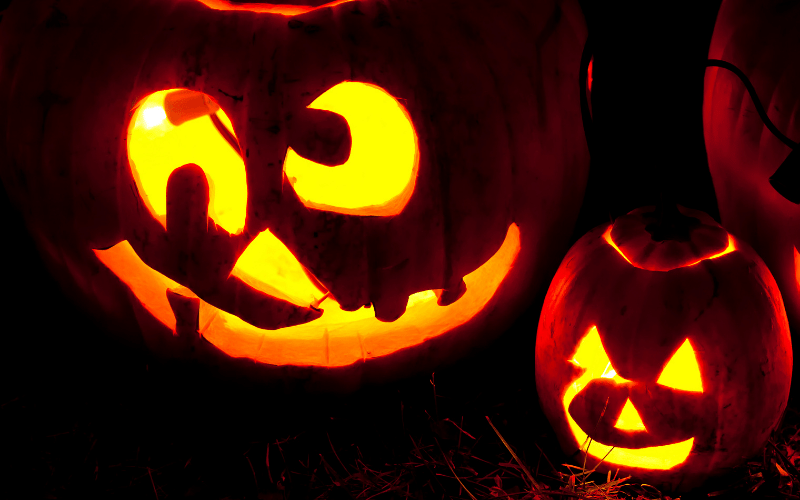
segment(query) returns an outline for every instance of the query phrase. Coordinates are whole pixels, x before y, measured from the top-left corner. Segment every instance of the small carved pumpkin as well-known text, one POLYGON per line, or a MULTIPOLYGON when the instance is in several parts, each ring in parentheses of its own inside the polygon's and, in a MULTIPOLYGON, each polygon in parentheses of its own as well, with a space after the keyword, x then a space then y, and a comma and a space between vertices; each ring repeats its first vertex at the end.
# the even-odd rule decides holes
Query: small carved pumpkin
POLYGON ((731 70, 713 67, 706 69, 703 112, 705 143, 722 222, 732 232, 749 243, 766 262, 779 285, 793 330, 800 327, 800 206, 800 115, 800 59, 795 56, 800 48, 800 2, 773 0, 755 2, 726 0, 720 6, 709 51, 709 58, 724 61, 739 69, 752 85, 753 89, 776 133, 771 132, 759 113, 743 81, 731 70))
POLYGON ((681 208, 676 224, 665 228, 652 208, 635 210, 612 223, 594 229, 577 242, 564 259, 548 290, 539 324, 536 345, 536 382, 541 404, 566 453, 589 469, 603 459, 600 470, 620 470, 648 483, 672 489, 689 490, 710 476, 725 472, 759 450, 779 422, 788 400, 792 367, 792 353, 789 330, 780 294, 766 266, 748 246, 732 236, 702 212, 681 208))
POLYGON ((582 199, 589 164, 581 120, 578 70, 586 30, 576 1, 338 1, 319 6, 242 5, 220 0, 42 0, 14 2, 0 25, 0 138, 3 180, 45 255, 68 290, 117 330, 132 324, 151 350, 167 356, 183 355, 181 349, 269 377, 273 372, 337 390, 351 390, 364 380, 381 381, 456 359, 503 331, 524 308, 565 247, 582 199))

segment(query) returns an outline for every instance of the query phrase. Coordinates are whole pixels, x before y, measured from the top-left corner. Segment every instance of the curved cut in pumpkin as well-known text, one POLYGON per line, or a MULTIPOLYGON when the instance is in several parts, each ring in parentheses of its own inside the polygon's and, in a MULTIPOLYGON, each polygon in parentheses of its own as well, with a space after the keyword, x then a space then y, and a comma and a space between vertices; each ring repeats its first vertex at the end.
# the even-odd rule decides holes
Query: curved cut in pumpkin
POLYGON ((132 173, 142 200, 152 215, 166 228, 166 186, 171 173, 183 165, 191 163, 199 165, 205 173, 209 184, 209 216, 220 226, 233 235, 244 228, 248 195, 245 166, 238 152, 219 132, 211 116, 218 119, 235 139, 231 121, 213 100, 204 94, 177 89, 172 89, 153 93, 138 103, 134 110, 128 132, 128 156, 132 173), (189 98, 179 100, 173 110, 164 108, 167 97, 187 93, 189 98), (169 118, 180 122, 176 126, 169 118))
MULTIPOLYGON (((584 370, 583 374, 568 386, 563 397, 563 405, 569 427, 576 440, 582 446, 588 446, 584 451, 591 456, 609 463, 624 466, 660 470, 667 470, 685 462, 692 450, 694 438, 667 445, 632 449, 609 446, 590 439, 588 435, 577 423, 570 414, 569 407, 574 398, 594 379, 602 377, 615 379, 618 375, 609 376, 610 361, 603 346, 596 326, 592 326, 579 344, 570 362, 584 370)), ((625 416, 635 424, 635 420, 630 413, 625 416)), ((641 419, 631 403, 631 407, 641 423, 641 419)), ((620 378, 617 383, 629 382, 620 378)))
POLYGON ((401 212, 414 191, 419 161, 418 139, 408 112, 394 97, 375 85, 347 81, 332 87, 312 102, 308 108, 333 112, 345 117, 349 125, 352 143, 350 155, 344 164, 333 167, 319 164, 302 157, 289 147, 284 164, 284 171, 289 182, 304 205, 310 208, 354 215, 377 216, 391 216, 401 212))
MULTIPOLYGON (((614 226, 612 223, 603 234, 603 239, 616 250, 618 254, 624 258, 628 263, 635 267, 642 269, 656 271, 668 271, 674 269, 675 267, 663 268, 648 266, 644 266, 640 264, 632 262, 629 258, 617 245, 614 241, 611 235, 614 226)), ((735 242, 733 238, 729 233, 728 238, 728 245, 721 251, 705 257, 682 264, 676 267, 688 267, 696 265, 705 260, 715 259, 728 254, 736 250, 735 242)))
POLYGON ((273 4, 269 3, 247 4, 235 4, 228 0, 196 0, 215 10, 237 10, 261 13, 276 14, 286 16, 295 16, 315 10, 325 8, 333 7, 341 4, 350 2, 355 0, 335 0, 316 7, 312 6, 293 5, 273 4))
MULTIPOLYGON (((438 306, 433 290, 420 292, 410 296, 405 314, 390 324, 375 319, 373 308, 364 308, 350 312, 342 310, 332 298, 323 303, 324 313, 320 318, 305 324, 274 330, 261 329, 249 324, 237 317, 200 300, 199 333, 229 356, 250 358, 259 362, 275 365, 345 366, 366 359, 390 354, 400 349, 410 347, 447 332, 471 319, 486 306, 510 271, 520 251, 520 232, 518 226, 512 223, 499 250, 479 268, 463 277, 468 290, 457 302, 446 306, 438 306)), ((176 321, 166 295, 168 289, 178 291, 184 287, 144 264, 126 240, 106 250, 93 250, 97 257, 124 282, 147 310, 162 323, 175 331, 176 321)))

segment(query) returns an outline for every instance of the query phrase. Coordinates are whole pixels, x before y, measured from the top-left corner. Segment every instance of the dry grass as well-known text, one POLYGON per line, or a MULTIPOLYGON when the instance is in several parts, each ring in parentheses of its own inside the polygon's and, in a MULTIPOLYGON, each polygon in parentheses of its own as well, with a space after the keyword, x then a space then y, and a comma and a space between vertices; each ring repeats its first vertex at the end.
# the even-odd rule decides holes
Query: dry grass
MULTIPOLYGON (((120 498, 165 500, 170 498, 283 500, 486 499, 536 500, 583 499, 675 500, 675 496, 621 475, 605 474, 568 464, 555 445, 533 394, 491 385, 495 392, 478 406, 455 391, 468 383, 445 384, 447 397, 437 394, 435 383, 418 380, 359 394, 335 405, 300 406, 280 420, 268 416, 287 405, 273 400, 251 407, 235 402, 252 393, 244 390, 225 400, 224 393, 189 375, 184 379, 158 375, 150 377, 133 374, 129 386, 113 386, 118 392, 98 399, 92 390, 68 390, 92 379, 94 368, 82 379, 72 379, 43 393, 30 387, 18 397, 4 398, 0 406, 2 450, 9 463, 0 469, 0 495, 6 498, 120 498), (177 396, 171 387, 186 387, 189 381, 197 380, 198 391, 177 396), (25 495, 1 495, 20 485, 32 489, 25 495)), ((760 455, 726 477, 680 499, 800 498, 800 413, 790 407, 784 422, 760 455)))
POLYGON ((492 434, 485 437, 503 444, 503 449, 495 457, 482 457, 474 452, 483 436, 477 438, 454 421, 446 418, 438 421, 431 420, 432 442, 408 436, 410 447, 408 459, 401 463, 380 465, 368 464, 361 455, 348 466, 340 460, 336 450, 331 443, 331 452, 336 459, 336 468, 320 454, 320 465, 311 472, 312 483, 316 481, 315 487, 323 490, 316 499, 343 499, 401 498, 409 499, 446 498, 544 500, 569 498, 592 499, 672 499, 651 486, 628 482, 630 477, 618 477, 610 473, 606 475, 566 464, 555 467, 539 447, 536 463, 527 464, 505 439, 489 417, 485 417, 492 434), (456 429, 458 437, 454 446, 443 446, 436 434, 453 434, 444 430, 449 427, 456 429))
MULTIPOLYGON (((537 443, 534 459, 527 462, 503 436, 489 417, 485 417, 488 429, 483 435, 477 435, 475 429, 465 430, 462 417, 458 423, 448 418, 438 420, 428 415, 431 432, 426 438, 407 435, 409 446, 407 460, 398 463, 374 464, 363 456, 356 445, 357 458, 346 465, 328 435, 329 451, 336 461, 325 460, 326 453, 319 453, 319 465, 313 468, 310 476, 311 490, 318 492, 316 499, 356 499, 389 498, 417 499, 440 498, 551 500, 571 498, 597 500, 629 499, 642 500, 675 500, 682 497, 668 496, 652 486, 609 472, 605 474, 568 464, 553 464, 537 443), (482 456, 478 450, 485 452, 492 448, 498 452, 491 456, 482 456)), ((777 431, 764 449, 761 461, 750 461, 722 480, 729 485, 696 492, 687 498, 799 498, 800 424, 791 422, 798 420, 798 412, 790 408, 785 425, 777 431)))

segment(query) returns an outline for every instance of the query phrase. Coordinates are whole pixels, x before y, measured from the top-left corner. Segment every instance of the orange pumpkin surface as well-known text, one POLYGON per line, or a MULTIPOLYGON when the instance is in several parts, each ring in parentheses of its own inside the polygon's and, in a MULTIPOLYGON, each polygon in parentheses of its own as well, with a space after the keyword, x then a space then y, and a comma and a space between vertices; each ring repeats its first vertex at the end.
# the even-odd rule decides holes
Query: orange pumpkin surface
POLYGON ((341 1, 312 5, 241 4, 222 0, 26 0, 13 3, 0 25, 0 154, 2 179, 50 266, 69 294, 97 313, 103 323, 166 357, 193 356, 264 378, 290 379, 314 390, 352 390, 364 381, 381 382, 457 359, 501 333, 524 308, 564 251, 584 192, 589 161, 581 121, 578 73, 586 27, 576 1, 341 1))
POLYGON ((722 474, 760 450, 780 420, 788 400, 792 369, 792 351, 788 325, 780 293, 765 264, 747 244, 735 238, 703 212, 681 208, 679 230, 660 237, 658 219, 652 208, 641 208, 589 232, 575 244, 564 259, 548 290, 538 329, 536 348, 536 382, 541 404, 565 452, 581 465, 586 457, 589 469, 602 460, 599 470, 612 470, 670 490, 691 490, 710 476, 722 474))
POLYGON ((748 242, 766 262, 780 288, 793 331, 800 327, 800 231, 797 224, 800 219, 800 148, 796 147, 800 139, 800 60, 793 55, 800 47, 800 2, 772 0, 755 2, 726 0, 720 6, 709 51, 709 58, 724 61, 738 68, 750 83, 763 109, 778 135, 771 132, 759 113, 743 81, 731 70, 713 67, 707 68, 705 77, 703 113, 705 144, 722 222, 732 233, 748 242), (788 144, 794 144, 793 160, 782 167, 792 151, 788 144))

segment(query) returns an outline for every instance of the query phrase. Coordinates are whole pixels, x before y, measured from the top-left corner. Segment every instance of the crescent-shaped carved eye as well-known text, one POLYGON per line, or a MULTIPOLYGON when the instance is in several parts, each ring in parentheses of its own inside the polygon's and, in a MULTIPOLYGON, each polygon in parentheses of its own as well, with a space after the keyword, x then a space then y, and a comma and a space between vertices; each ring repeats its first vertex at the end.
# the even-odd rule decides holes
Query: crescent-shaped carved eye
POLYGON ((345 117, 350 130, 351 148, 349 156, 343 164, 332 167, 316 163, 301 156, 290 147, 284 165, 286 177, 303 204, 310 208, 354 215, 389 216, 399 214, 408 202, 415 187, 419 160, 418 139, 409 114, 399 101, 378 86, 348 81, 332 87, 312 102, 308 107, 335 113, 345 117))

